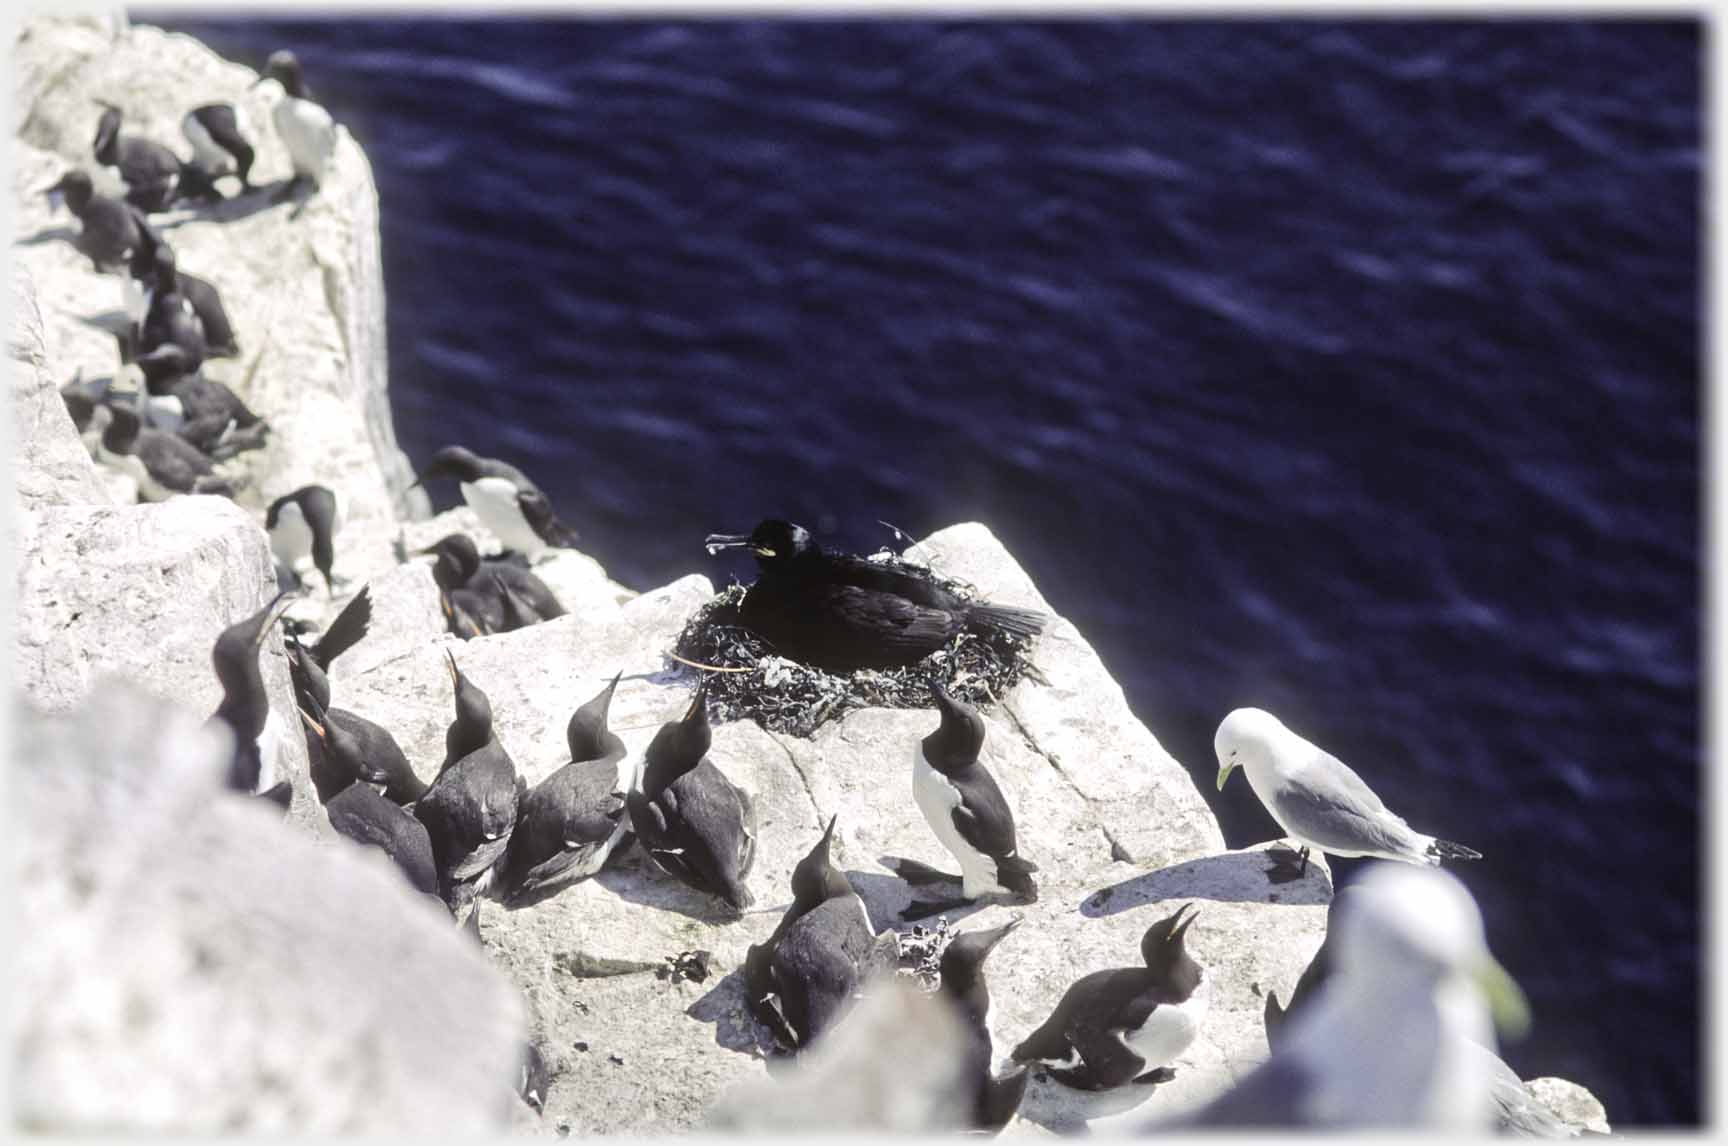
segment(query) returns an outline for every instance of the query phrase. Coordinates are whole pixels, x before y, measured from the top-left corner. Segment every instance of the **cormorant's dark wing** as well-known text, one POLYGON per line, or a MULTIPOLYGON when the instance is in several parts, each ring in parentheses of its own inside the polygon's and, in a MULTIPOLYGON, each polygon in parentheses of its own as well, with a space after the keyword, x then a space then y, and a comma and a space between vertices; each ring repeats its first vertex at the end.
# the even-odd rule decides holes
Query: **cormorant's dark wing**
POLYGON ((959 627, 955 615, 941 609, 919 605, 901 595, 847 585, 826 585, 814 591, 814 607, 832 628, 852 633, 852 639, 912 659, 941 647, 959 627))
POLYGON ((902 596, 921 606, 949 611, 961 603, 956 596, 936 583, 930 575, 908 573, 884 564, 849 555, 827 555, 824 559, 838 582, 859 588, 902 596))

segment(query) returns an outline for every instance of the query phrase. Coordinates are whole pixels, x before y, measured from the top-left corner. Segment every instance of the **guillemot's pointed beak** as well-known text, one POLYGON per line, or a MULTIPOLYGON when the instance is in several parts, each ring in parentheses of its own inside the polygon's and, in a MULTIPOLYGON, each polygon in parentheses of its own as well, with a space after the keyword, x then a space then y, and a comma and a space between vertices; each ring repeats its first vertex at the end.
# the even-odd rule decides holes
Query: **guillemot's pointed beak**
POLYGON ((699 680, 698 686, 687 711, 683 718, 683 722, 688 723, 697 722, 705 718, 705 702, 707 686, 707 678, 704 674, 699 680))
POLYGON ((286 604, 282 604, 285 598, 296 598, 299 594, 298 590, 286 589, 280 591, 265 608, 264 619, 252 643, 254 649, 260 648, 269 633, 275 630, 275 625, 281 614, 292 604, 292 599, 286 604))
POLYGON ((454 660, 453 652, 447 648, 447 667, 450 674, 453 685, 460 685, 461 676, 454 660))
POLYGON ((1184 912, 1190 911, 1194 906, 1191 902, 1179 908, 1176 914, 1180 921, 1172 928, 1168 942, 1179 943, 1183 941, 1187 932, 1198 916, 1198 910, 1194 909, 1192 914, 1188 915, 1185 919, 1180 918, 1184 912))
POLYGON ((750 541, 750 535, 709 534, 705 540, 704 544, 708 554, 713 555, 724 549, 749 547, 750 541))

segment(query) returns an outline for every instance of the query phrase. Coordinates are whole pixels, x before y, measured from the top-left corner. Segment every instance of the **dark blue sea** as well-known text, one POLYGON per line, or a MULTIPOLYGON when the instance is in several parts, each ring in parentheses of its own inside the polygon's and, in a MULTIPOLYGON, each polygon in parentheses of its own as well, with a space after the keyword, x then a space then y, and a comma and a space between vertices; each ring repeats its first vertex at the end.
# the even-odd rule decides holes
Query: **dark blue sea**
POLYGON ((1236 846, 1278 834, 1244 782, 1218 795, 1211 737, 1230 708, 1257 704, 1351 763, 1417 826, 1478 847, 1487 859, 1455 868, 1483 905, 1492 945, 1530 995, 1538 1026, 1503 1054, 1523 1076, 1558 1074, 1590 1086, 1618 1125, 1695 1123, 1701 1117, 1701 49, 1698 22, 984 22, 156 19, 255 67, 281 45, 299 52, 314 92, 366 147, 380 187, 396 431, 416 463, 452 439, 517 463, 539 481, 613 576, 642 589, 700 570, 722 582, 749 566, 704 555, 702 537, 786 515, 833 544, 871 551, 893 539, 879 519, 917 535, 966 519, 986 521, 1102 654, 1140 716, 1194 775, 1236 846))

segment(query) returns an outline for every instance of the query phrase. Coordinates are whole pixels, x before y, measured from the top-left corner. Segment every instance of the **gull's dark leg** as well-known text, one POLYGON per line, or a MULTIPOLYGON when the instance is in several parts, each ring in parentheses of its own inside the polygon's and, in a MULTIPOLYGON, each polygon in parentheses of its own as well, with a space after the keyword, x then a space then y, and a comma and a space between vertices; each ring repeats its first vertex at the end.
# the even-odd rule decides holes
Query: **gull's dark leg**
POLYGON ((1267 856, 1273 860, 1273 864, 1268 870, 1269 881, 1275 884, 1288 883, 1302 878, 1306 871, 1307 853, 1306 847, 1300 852, 1284 846, 1267 850, 1267 856))

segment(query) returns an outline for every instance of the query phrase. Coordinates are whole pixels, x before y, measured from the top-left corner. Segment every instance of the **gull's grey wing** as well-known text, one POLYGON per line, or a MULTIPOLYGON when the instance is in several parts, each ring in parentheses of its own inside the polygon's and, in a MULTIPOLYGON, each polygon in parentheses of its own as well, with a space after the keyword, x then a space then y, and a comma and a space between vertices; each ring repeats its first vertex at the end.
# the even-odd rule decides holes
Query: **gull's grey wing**
POLYGON ((1489 1078, 1490 1105, 1495 1132, 1515 1136, 1547 1138, 1563 1138, 1578 1137, 1577 1132, 1558 1118, 1537 1100, 1517 1074, 1500 1058, 1485 1048, 1473 1043, 1470 1048, 1484 1061, 1489 1078))
POLYGON ((1294 779, 1282 782, 1273 792, 1274 813, 1286 829, 1327 850, 1334 848, 1348 852, 1419 853, 1423 850, 1406 822, 1386 808, 1382 801, 1348 766, 1330 754, 1317 750, 1317 759, 1294 779))

